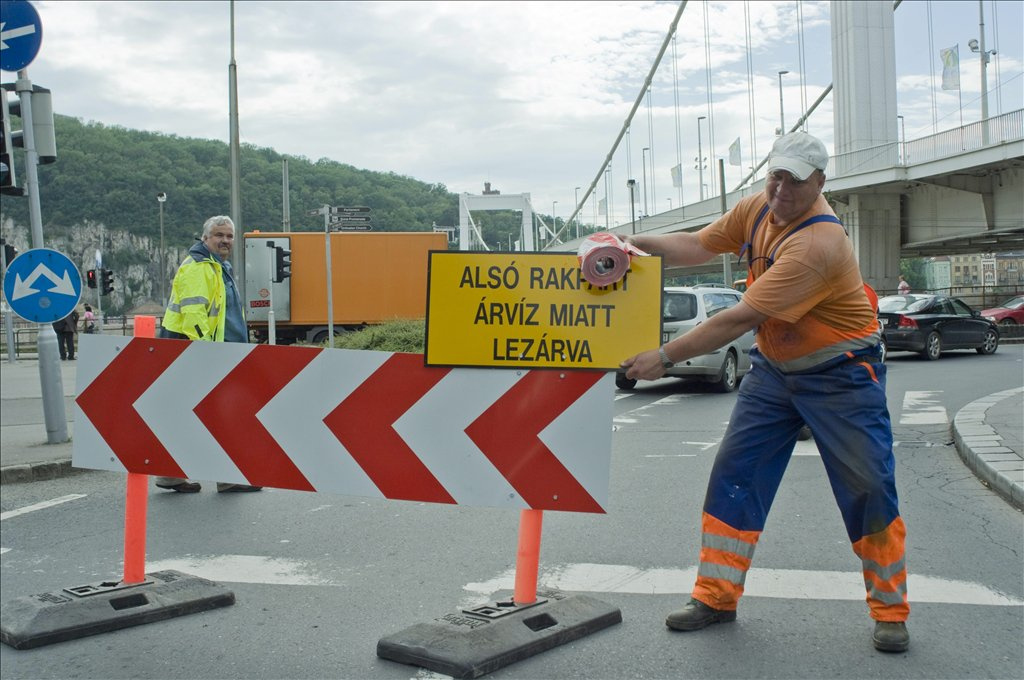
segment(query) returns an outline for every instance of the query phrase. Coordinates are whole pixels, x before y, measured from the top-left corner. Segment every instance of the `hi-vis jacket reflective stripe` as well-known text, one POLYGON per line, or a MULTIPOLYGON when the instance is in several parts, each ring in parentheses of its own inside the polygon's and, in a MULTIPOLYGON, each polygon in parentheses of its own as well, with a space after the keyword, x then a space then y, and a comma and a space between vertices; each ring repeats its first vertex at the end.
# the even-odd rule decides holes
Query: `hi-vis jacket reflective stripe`
POLYGON ((171 297, 162 322, 164 328, 184 335, 193 340, 224 341, 226 293, 221 264, 204 249, 194 247, 179 268, 173 282, 171 297))

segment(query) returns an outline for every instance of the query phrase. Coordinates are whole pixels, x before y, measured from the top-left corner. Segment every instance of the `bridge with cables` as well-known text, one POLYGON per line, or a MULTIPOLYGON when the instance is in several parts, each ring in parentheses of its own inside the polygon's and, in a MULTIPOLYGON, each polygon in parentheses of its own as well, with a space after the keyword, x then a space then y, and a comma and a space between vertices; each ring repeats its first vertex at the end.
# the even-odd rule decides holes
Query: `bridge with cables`
MULTIPOLYGON (((581 239, 580 221, 589 218, 592 226, 621 234, 696 231, 716 219, 743 197, 763 191, 763 167, 772 138, 784 131, 803 130, 832 141, 833 151, 826 174, 825 195, 851 234, 866 281, 880 289, 896 288, 900 257, 1024 250, 1024 108, 1002 112, 1001 84, 1022 74, 1004 80, 998 70, 998 50, 985 47, 985 3, 977 2, 981 41, 972 40, 969 47, 981 56, 981 119, 964 124, 958 53, 931 50, 943 56, 942 88, 960 95, 960 123, 941 130, 932 94, 932 131, 907 140, 897 105, 894 20, 901 1, 831 2, 832 82, 808 105, 803 4, 797 1, 795 30, 798 39, 801 116, 787 127, 782 99, 784 71, 778 71, 780 126, 758 139, 756 105, 765 103, 764 92, 755 93, 750 4, 744 3, 749 131, 745 143, 739 136, 728 147, 728 158, 715 156, 715 73, 712 67, 709 25, 716 20, 716 5, 681 1, 629 113, 594 176, 576 187, 574 210, 566 220, 549 224, 534 209, 529 194, 461 194, 460 199, 460 247, 465 250, 487 250, 471 214, 476 210, 521 210, 522 233, 511 249, 575 251, 581 239), (692 165, 684 161, 679 104, 677 30, 684 15, 688 23, 703 23, 706 109, 697 119, 697 154, 692 165), (673 184, 667 197, 656 180, 655 133, 666 129, 655 125, 652 103, 653 83, 673 88, 675 164, 668 169, 673 184), (989 116, 986 72, 990 61, 995 61, 998 114, 989 116), (644 135, 640 173, 632 167, 636 132, 644 135), (813 115, 829 99, 833 116, 813 115), (658 188, 669 209, 659 211, 658 188), (736 178, 728 190, 727 175, 736 178)), ((723 269, 728 282, 733 275, 727 256, 713 266, 723 269)), ((933 8, 927 3, 929 35, 933 8)), ((997 3, 991 2, 990 15, 997 12, 997 3)))

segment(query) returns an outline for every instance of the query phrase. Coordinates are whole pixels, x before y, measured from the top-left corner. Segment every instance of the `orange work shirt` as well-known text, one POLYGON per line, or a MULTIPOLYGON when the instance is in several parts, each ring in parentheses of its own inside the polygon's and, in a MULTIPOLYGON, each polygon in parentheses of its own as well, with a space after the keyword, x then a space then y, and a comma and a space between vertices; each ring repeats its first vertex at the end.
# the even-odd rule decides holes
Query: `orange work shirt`
MULTIPOLYGON (((778 224, 770 210, 760 222, 753 241, 752 283, 744 294, 744 302, 769 317, 756 331, 757 346, 761 353, 782 370, 788 372, 805 370, 849 351, 874 346, 880 336, 876 312, 869 302, 851 242, 842 226, 831 222, 819 222, 794 232, 795 228, 810 217, 834 214, 824 197, 820 195, 807 212, 788 224, 778 224), (774 251, 774 261, 769 268, 767 258, 774 251)), ((762 193, 743 199, 725 215, 698 232, 699 241, 707 250, 718 253, 738 253, 748 241, 758 213, 767 203, 762 193)))

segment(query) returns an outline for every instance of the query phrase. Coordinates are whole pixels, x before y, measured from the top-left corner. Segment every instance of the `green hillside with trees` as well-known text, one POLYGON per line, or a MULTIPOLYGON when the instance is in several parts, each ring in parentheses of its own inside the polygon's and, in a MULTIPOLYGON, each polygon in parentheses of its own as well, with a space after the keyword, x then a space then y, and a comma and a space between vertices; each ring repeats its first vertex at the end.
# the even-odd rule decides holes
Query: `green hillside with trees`
MULTIPOLYGON (((89 222, 102 224, 109 230, 129 230, 138 235, 156 236, 159 232, 159 211, 156 194, 162 191, 169 195, 164 207, 165 239, 168 243, 192 238, 208 216, 229 213, 229 159, 227 143, 87 123, 65 116, 55 116, 58 162, 38 167, 44 232, 58 231, 89 222)), ((327 159, 316 160, 282 155, 271 149, 243 145, 241 151, 242 231, 279 229, 282 223, 282 159, 288 159, 292 229, 298 231, 323 229, 318 217, 307 217, 307 211, 322 205, 365 205, 371 207, 375 231, 429 231, 433 224, 454 225, 458 220, 457 197, 442 184, 432 184, 396 174, 367 171, 327 159)), ((2 214, 20 224, 28 224, 27 201, 4 196, 2 214)))

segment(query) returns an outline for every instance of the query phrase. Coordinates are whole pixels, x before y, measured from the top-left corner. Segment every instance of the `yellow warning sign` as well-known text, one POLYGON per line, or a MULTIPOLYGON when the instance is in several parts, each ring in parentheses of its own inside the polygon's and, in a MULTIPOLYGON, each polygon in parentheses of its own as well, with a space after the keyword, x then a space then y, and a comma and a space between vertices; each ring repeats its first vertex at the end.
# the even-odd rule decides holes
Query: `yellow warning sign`
POLYGON ((582 278, 577 257, 570 253, 488 253, 484 252, 431 252, 429 263, 425 361, 427 365, 520 368, 570 368, 615 370, 623 359, 659 345, 661 330, 662 261, 659 256, 634 257, 625 278, 615 284, 596 288, 582 278))

